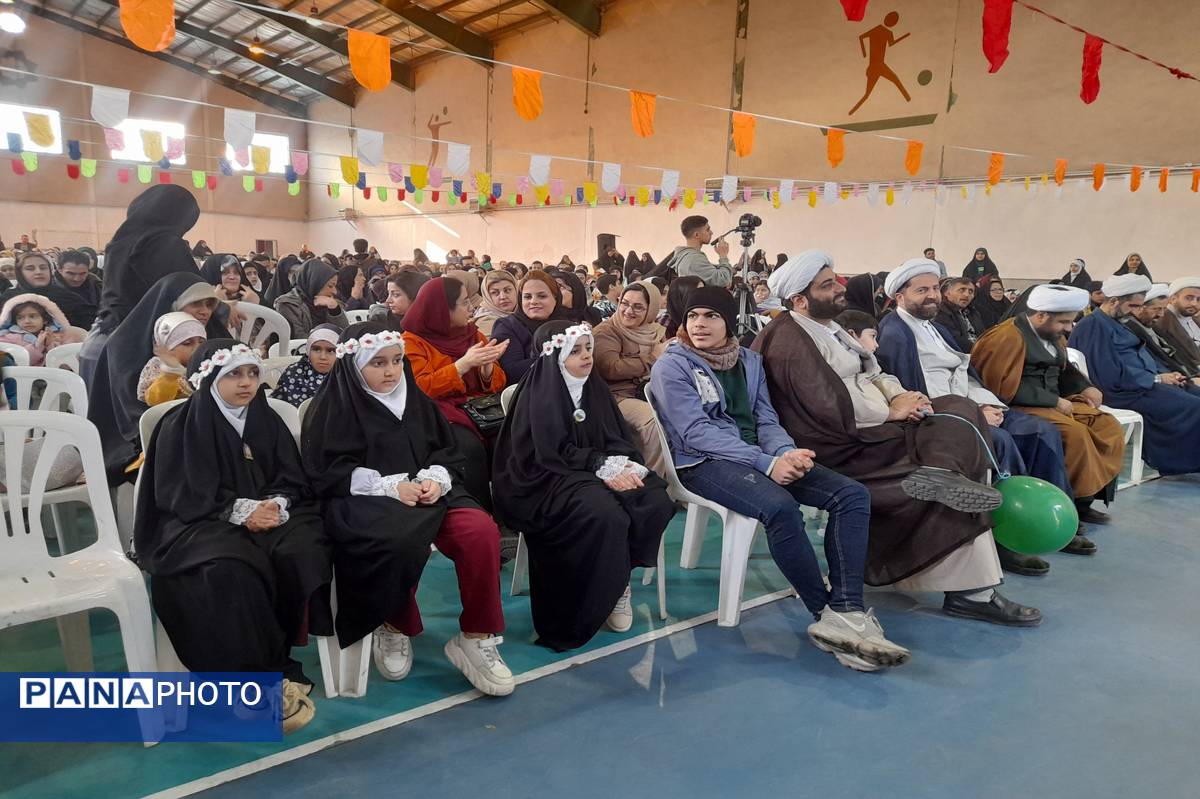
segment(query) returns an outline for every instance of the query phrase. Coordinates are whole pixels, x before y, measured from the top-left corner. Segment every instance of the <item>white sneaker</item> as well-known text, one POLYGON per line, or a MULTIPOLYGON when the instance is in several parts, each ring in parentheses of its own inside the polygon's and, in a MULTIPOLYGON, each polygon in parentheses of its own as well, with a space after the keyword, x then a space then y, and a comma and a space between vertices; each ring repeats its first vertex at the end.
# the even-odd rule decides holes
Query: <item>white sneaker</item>
POLYGON ((631 589, 628 584, 606 621, 606 627, 615 632, 626 632, 631 629, 633 621, 633 613, 631 603, 631 589))
POLYGON ((284 734, 292 733, 308 724, 313 718, 315 714, 315 707, 313 701, 301 690, 302 686, 284 678, 282 685, 282 700, 280 710, 282 721, 282 730, 284 734))
MULTIPOLYGON (((855 657, 877 667, 898 666, 908 660, 911 654, 908 650, 886 639, 882 627, 871 611, 836 612, 827 606, 822 612, 820 620, 808 626, 808 633, 814 644, 823 651, 855 657)), ((852 668, 856 668, 839 657, 839 662, 852 668)))
POLYGON ((387 680, 396 681, 404 679, 410 672, 413 662, 413 653, 410 638, 405 634, 389 629, 387 625, 382 625, 374 631, 372 642, 373 660, 380 674, 387 680))
POLYGON ((485 694, 493 696, 505 696, 513 693, 515 682, 512 673, 504 661, 498 650, 498 646, 504 641, 502 635, 479 639, 465 637, 461 632, 445 645, 444 652, 451 663, 461 671, 475 688, 485 694))

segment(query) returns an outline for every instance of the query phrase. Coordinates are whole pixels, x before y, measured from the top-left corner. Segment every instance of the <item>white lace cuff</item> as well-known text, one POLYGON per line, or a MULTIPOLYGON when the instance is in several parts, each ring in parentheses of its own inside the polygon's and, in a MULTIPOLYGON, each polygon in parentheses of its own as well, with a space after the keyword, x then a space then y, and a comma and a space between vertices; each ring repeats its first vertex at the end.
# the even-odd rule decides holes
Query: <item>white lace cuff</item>
POLYGON ((429 480, 438 484, 441 489, 442 496, 448 495, 452 487, 450 475, 444 467, 436 465, 421 470, 416 474, 415 481, 429 480))
POLYGON ((280 524, 286 523, 289 519, 288 508, 288 499, 284 497, 272 497, 264 500, 245 498, 237 498, 233 504, 229 517, 230 524, 243 525, 257 508, 262 501, 274 501, 279 509, 280 524))
POLYGON ((631 471, 640 478, 645 477, 648 471, 644 466, 634 461, 629 460, 626 456, 608 456, 603 464, 595 473, 597 477, 603 481, 611 480, 625 471, 631 471))

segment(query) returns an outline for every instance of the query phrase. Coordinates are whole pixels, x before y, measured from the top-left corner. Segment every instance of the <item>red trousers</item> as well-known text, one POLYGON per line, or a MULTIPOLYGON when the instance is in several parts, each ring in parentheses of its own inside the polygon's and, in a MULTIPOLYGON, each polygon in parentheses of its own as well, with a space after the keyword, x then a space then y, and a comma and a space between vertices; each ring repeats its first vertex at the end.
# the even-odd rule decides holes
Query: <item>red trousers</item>
MULTIPOLYGON (((457 508, 448 511, 434 543, 439 552, 454 563, 463 611, 460 617, 460 630, 470 633, 501 633, 504 628, 499 582, 500 562, 499 531, 492 517, 481 510, 473 508, 457 508)), ((411 637, 424 632, 414 586, 412 597, 406 609, 388 622, 394 628, 411 637)))

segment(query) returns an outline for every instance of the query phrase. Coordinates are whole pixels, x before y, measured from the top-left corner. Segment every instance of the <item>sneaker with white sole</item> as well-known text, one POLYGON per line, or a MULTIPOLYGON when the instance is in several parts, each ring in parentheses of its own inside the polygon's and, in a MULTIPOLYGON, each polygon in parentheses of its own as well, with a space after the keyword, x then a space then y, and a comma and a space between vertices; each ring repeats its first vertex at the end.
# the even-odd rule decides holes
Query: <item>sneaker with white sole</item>
POLYGON ((889 667, 901 665, 911 657, 910 651, 888 640, 881 625, 875 617, 873 610, 864 611, 837 612, 827 606, 822 612, 819 620, 808 627, 808 634, 815 645, 823 651, 852 655, 878 667, 889 667))
POLYGON ((633 614, 631 602, 631 589, 628 584, 606 621, 606 625, 611 631, 623 633, 630 630, 633 622, 633 614))
POLYGON ((387 625, 382 625, 375 630, 372 640, 372 649, 373 659, 377 669, 384 678, 391 681, 403 680, 410 672, 413 662, 413 653, 410 638, 405 634, 389 629, 387 625))
POLYGON ((282 697, 280 707, 280 712, 282 720, 282 730, 284 734, 292 733, 308 724, 313 718, 315 714, 315 706, 312 700, 301 690, 301 684, 284 679, 282 683, 282 697))
POLYGON ((513 692, 515 685, 514 677, 499 652, 498 647, 503 641, 503 636, 493 636, 485 638, 468 638, 461 633, 449 640, 443 649, 449 661, 462 672, 476 689, 489 696, 506 696, 513 692))

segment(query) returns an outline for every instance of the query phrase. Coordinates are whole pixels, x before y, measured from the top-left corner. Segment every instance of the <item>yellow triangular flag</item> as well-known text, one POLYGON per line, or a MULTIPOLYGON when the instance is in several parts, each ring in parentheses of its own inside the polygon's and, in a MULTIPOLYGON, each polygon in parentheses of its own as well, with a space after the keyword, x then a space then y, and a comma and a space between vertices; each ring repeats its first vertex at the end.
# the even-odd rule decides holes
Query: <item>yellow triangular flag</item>
MULTIPOLYGON (((693 207, 696 199, 696 190, 693 188, 688 188, 683 190, 683 203, 685 207, 689 209, 693 207)), ((586 192, 586 185, 585 190, 586 192)))
POLYGON ((253 169, 256 174, 265 174, 269 171, 270 161, 270 152, 269 148, 265 146, 251 145, 250 152, 253 169))
POLYGON ((151 131, 142 129, 140 132, 143 145, 143 151, 148 161, 158 161, 162 159, 164 155, 163 139, 161 133, 157 131, 151 131))
POLYGON ((427 165, 422 165, 412 164, 410 171, 410 175, 413 186, 418 190, 424 189, 428 184, 428 175, 429 169, 427 165))
POLYGON ((360 172, 358 157, 348 156, 340 156, 341 173, 344 181, 354 186, 358 183, 360 172))
POLYGON ((55 141, 48 115, 39 113, 25 112, 24 115, 30 140, 35 144, 42 147, 50 147, 55 141))

